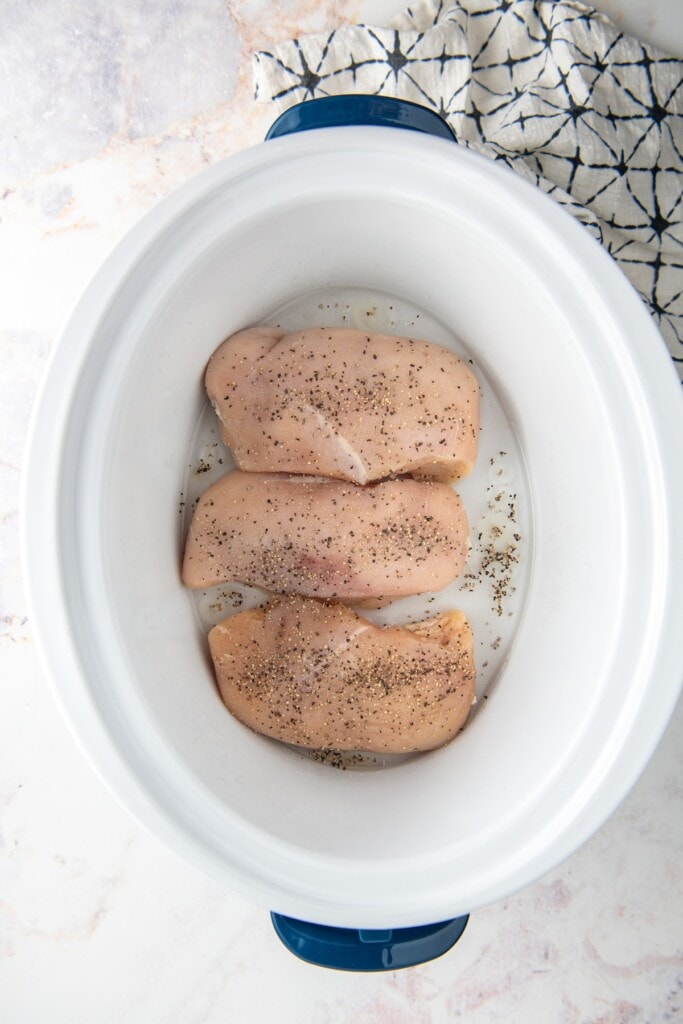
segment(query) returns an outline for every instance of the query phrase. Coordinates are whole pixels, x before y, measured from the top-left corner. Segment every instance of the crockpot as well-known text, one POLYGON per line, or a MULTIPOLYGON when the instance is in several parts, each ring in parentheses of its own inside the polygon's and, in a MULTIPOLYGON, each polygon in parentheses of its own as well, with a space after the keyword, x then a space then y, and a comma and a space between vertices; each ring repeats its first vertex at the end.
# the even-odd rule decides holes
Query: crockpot
POLYGON ((33 418, 24 480, 23 543, 32 623, 54 694, 93 766, 141 823, 195 866, 272 912, 280 936, 305 959, 352 968, 400 966, 440 953, 459 937, 468 913, 524 887, 570 854, 612 814, 651 756, 678 696, 683 660, 683 485, 679 449, 683 420, 678 387, 664 344, 638 296, 607 254, 566 212, 506 168, 458 145, 437 115, 401 101, 345 97, 308 103, 282 116, 264 143, 211 166, 161 202, 123 239, 95 275, 54 348, 33 418), (325 322, 334 297, 356 293, 385 326, 393 306, 413 310, 413 334, 429 323, 477 366, 482 384, 482 442, 507 430, 525 519, 525 562, 505 647, 465 730, 446 748, 374 771, 340 771, 250 732, 225 711, 216 692, 201 623, 179 579, 181 502, 198 423, 206 411, 201 375, 209 355, 228 334, 292 308, 309 309, 325 322))

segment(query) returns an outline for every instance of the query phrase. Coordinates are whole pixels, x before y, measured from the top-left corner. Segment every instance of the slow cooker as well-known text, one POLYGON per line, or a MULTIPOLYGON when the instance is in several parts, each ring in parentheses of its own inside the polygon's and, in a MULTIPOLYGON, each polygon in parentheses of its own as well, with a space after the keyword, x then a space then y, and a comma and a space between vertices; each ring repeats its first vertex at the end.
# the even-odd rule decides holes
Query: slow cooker
MULTIPOLYGON (((431 956, 456 941, 468 913, 526 886, 570 854, 606 820, 636 780, 660 739, 679 692, 683 659, 683 482, 679 451, 683 422, 678 385, 661 337, 638 296, 605 251, 565 211, 506 168, 458 145, 436 115, 400 101, 343 97, 287 111, 265 142, 207 168, 157 205, 114 249, 81 298, 52 353, 32 422, 24 483, 23 544, 32 622, 53 691, 89 761, 140 822, 191 863, 273 913, 279 933, 300 956, 345 967, 395 967, 431 956), (207 409, 201 377, 210 353, 233 331, 260 322, 335 319, 433 339, 470 357, 482 379, 482 450, 510 454, 507 483, 516 495, 525 538, 513 606, 487 623, 477 658, 483 681, 470 722, 453 743, 429 754, 367 770, 340 771, 250 732, 223 709, 214 684, 201 617, 179 580, 184 495, 207 409)), ((469 512, 492 483, 488 454, 462 488, 469 512)), ((474 627, 488 613, 466 592, 474 627)))

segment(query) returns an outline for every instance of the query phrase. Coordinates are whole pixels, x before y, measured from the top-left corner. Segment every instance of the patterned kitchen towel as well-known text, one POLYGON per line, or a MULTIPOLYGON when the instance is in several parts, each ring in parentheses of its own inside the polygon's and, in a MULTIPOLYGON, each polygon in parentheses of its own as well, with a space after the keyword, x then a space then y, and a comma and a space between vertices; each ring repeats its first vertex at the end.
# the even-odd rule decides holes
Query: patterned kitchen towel
POLYGON ((397 96, 435 109, 448 121, 460 142, 506 164, 561 203, 595 235, 620 266, 650 308, 683 378, 683 63, 619 31, 605 16, 574 0, 422 0, 399 17, 391 27, 347 26, 293 40, 254 55, 256 98, 275 103, 278 112, 304 99, 355 92, 397 96))

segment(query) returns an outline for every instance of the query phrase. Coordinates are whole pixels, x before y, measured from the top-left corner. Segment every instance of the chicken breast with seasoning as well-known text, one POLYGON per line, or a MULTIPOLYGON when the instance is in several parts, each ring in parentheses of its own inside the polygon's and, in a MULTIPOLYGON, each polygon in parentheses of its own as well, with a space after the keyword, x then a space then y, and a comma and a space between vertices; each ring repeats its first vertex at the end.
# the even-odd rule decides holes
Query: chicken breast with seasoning
POLYGON ((238 582, 279 593, 292 593, 353 603, 385 603, 404 596, 442 589, 462 572, 468 553, 468 523, 459 496, 446 484, 399 479, 363 486, 322 478, 234 471, 225 475, 205 492, 196 507, 188 534, 182 568, 183 583, 194 588, 207 588, 221 583, 238 582))
POLYGON ((453 611, 411 626, 378 628, 345 606, 290 596, 275 599, 264 608, 242 612, 216 625, 208 636, 220 694, 231 713, 251 729, 286 743, 308 748, 383 753, 402 753, 435 749, 452 739, 465 723, 474 699, 475 674, 470 626, 461 612, 453 611))
POLYGON ((254 472, 278 472, 321 475, 363 484, 392 475, 408 474, 427 479, 452 481, 470 472, 476 457, 479 423, 479 394, 477 380, 467 365, 450 351, 426 341, 339 328, 314 328, 287 334, 277 328, 255 327, 229 337, 210 358, 205 377, 206 390, 219 418, 224 441, 232 451, 238 468, 254 472))

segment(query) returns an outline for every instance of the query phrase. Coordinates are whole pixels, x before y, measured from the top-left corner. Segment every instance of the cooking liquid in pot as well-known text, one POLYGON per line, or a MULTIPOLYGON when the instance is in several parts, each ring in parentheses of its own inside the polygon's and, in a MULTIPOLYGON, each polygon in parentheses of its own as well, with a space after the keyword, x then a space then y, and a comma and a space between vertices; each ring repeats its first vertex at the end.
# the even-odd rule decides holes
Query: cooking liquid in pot
MULTIPOLYGON (((360 614, 379 625, 397 625, 429 618, 453 607, 464 611, 472 627, 477 675, 477 701, 468 719, 482 712, 511 649, 524 604, 530 572, 531 508, 526 470, 512 425, 502 404, 479 367, 471 359, 464 345, 439 321, 424 310, 385 294, 354 288, 339 288, 302 295, 265 316, 261 322, 291 331, 313 326, 338 326, 422 338, 448 348, 471 363, 481 388, 479 449, 475 469, 455 486, 463 501, 470 525, 470 554, 463 574, 441 592, 400 599, 379 610, 361 609, 360 614)), ((196 501, 206 488, 235 465, 221 439, 214 412, 208 401, 195 429, 188 454, 180 515, 183 544, 196 501)), ((204 591, 187 591, 203 633, 227 616, 263 604, 268 595, 258 589, 230 582, 204 591)), ((300 756, 308 756, 337 768, 370 770, 394 766, 425 754, 387 755, 329 751, 319 752, 292 748, 300 756)))

